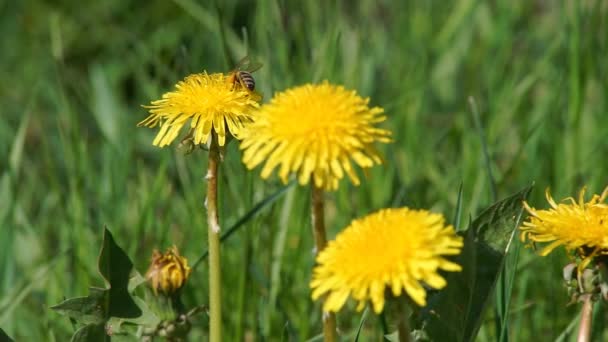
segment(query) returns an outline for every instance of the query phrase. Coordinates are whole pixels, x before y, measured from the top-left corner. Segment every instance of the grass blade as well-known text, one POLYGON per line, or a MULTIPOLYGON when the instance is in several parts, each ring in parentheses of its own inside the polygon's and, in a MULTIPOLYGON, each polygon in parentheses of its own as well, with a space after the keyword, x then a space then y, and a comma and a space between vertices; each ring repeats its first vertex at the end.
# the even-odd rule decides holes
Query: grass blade
MULTIPOLYGON (((248 212, 241 218, 226 230, 222 235, 220 239, 221 243, 227 239, 247 222, 258 214, 261 210, 275 202, 279 198, 291 187, 297 183, 292 181, 258 203, 248 212)), ((207 249, 192 266, 193 271, 208 255, 208 251, 207 249)))

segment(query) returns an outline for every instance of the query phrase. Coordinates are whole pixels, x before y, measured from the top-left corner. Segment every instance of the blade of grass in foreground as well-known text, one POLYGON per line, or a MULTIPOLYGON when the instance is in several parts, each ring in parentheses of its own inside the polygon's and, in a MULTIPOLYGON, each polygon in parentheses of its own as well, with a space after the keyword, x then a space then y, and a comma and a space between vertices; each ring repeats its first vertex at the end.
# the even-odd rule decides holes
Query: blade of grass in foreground
MULTIPOLYGON (((258 203, 248 212, 241 218, 231 226, 221 235, 220 239, 221 243, 227 239, 247 222, 257 215, 261 210, 273 203, 279 198, 292 186, 297 182, 292 181, 258 203)), ((196 268, 201 262, 205 260, 208 255, 208 251, 207 249, 192 266, 192 270, 196 269, 196 268)))
POLYGON ((354 341, 357 342, 358 342, 361 331, 364 324, 365 323, 368 310, 368 308, 366 307, 361 316, 360 322, 358 327, 356 335, 354 341))
MULTIPOLYGON (((501 289, 497 290, 497 299, 502 301, 496 305, 500 310, 500 316, 501 320, 498 324, 497 327, 500 332, 498 340, 500 342, 505 342, 509 340, 508 327, 509 329, 509 311, 517 267, 521 248, 521 244, 517 243, 514 247, 513 253, 507 255, 500 277, 501 279, 499 285, 501 289)), ((520 212, 520 214, 516 221, 517 222, 521 222, 523 212, 520 212)), ((509 252, 509 246, 507 246, 506 251, 509 252)))
POLYGON ((462 181, 459 187, 458 196, 456 206, 456 210, 454 214, 454 217, 452 221, 454 228, 457 232, 460 231, 460 224, 462 213, 462 207, 463 187, 463 183, 462 181))

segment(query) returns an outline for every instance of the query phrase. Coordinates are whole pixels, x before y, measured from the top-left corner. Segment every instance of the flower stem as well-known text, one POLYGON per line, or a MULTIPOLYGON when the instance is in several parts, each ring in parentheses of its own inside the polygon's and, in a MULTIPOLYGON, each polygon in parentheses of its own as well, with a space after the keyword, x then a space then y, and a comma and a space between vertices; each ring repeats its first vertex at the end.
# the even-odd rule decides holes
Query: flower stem
POLYGON ((411 337, 409 323, 409 319, 410 313, 409 308, 406 302, 405 298, 399 297, 395 297, 395 301, 397 302, 398 310, 398 333, 400 342, 411 342, 411 337))
POLYGON ((582 296, 583 306, 581 312, 581 316, 578 335, 577 342, 589 342, 591 337, 591 326, 593 307, 593 301, 590 294, 585 294, 582 296))
MULTIPOLYGON (((320 253, 326 246, 327 242, 324 218, 324 201, 323 196, 324 194, 322 189, 314 185, 314 180, 311 184, 311 197, 312 217, 313 235, 315 240, 316 254, 320 253)), ((337 340, 336 325, 336 318, 334 313, 322 311, 324 342, 333 342, 337 340)))
POLYGON ((206 206, 207 210, 208 236, 209 264, 209 314, 210 318, 209 337, 209 341, 214 342, 222 342, 221 334, 222 330, 221 321, 221 279, 220 256, 220 229, 217 206, 217 194, 218 166, 220 161, 219 148, 216 135, 212 133, 209 151, 208 169, 206 177, 208 183, 207 190, 206 206))

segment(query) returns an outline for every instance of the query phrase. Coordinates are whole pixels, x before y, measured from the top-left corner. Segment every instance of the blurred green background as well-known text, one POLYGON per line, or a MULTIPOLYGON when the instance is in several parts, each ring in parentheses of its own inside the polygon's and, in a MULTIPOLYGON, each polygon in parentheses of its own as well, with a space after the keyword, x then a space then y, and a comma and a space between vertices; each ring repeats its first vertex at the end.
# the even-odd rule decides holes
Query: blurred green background
MULTIPOLYGON (((537 207, 547 207, 543 192, 549 186, 557 199, 576 194, 584 184, 597 194, 607 185, 608 153, 608 2, 600 0, 576 1, 286 1, 205 1, 183 0, 143 2, 111 0, 95 2, 26 0, 0 3, 2 41, 0 94, 2 113, 0 124, 0 326, 18 341, 66 341, 74 330, 68 320, 48 308, 67 297, 86 295, 88 286, 103 285, 95 266, 105 224, 142 273, 146 270, 152 250, 176 244, 192 264, 206 249, 206 227, 203 203, 206 160, 203 152, 184 156, 171 147, 159 149, 150 145, 156 130, 135 127, 147 114, 141 105, 158 98, 189 73, 229 71, 234 61, 247 54, 265 65, 254 76, 266 102, 274 92, 303 83, 327 80, 350 87, 385 109, 389 119, 381 125, 394 132, 394 144, 381 147, 387 163, 371 170, 359 188, 342 181, 340 190, 327 196, 327 224, 331 238, 354 218, 388 206, 428 207, 453 218, 461 185, 463 204, 462 226, 489 204, 535 182, 530 202, 537 207), (470 97, 476 102, 478 116, 472 111, 470 97)), ((308 284, 313 263, 307 187, 292 187, 284 196, 251 219, 222 245, 224 319, 225 340, 306 340, 322 333, 317 303, 311 303, 308 284)), ((568 261, 563 252, 542 258, 523 248, 520 256, 508 258, 509 272, 515 272, 508 322, 497 322, 494 310, 487 310, 478 340, 492 342, 505 324, 511 341, 568 339, 578 312, 576 305, 569 306, 560 268, 568 261)), ((241 163, 237 144, 232 142, 222 166, 221 219, 226 228, 283 185, 274 176, 267 183, 259 179, 259 168, 249 173, 241 163)), ((207 270, 204 262, 193 273, 185 292, 186 307, 207 303, 207 270)), ((337 318, 345 340, 352 340, 362 316, 350 304, 337 318)), ((362 340, 380 341, 382 330, 379 320, 370 314, 363 325, 362 340)), ((204 314, 197 321, 191 340, 203 339, 208 328, 204 314)), ((598 322, 606 322, 600 309, 598 322)))

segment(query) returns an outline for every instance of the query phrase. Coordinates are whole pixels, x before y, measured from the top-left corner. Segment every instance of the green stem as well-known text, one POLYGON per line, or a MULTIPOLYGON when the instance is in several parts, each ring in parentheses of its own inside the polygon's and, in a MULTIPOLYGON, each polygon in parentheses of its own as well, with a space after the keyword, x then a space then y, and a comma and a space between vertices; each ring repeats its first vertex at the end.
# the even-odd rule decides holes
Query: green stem
POLYGON ((406 298, 400 297, 396 297, 395 300, 398 306, 398 333, 400 342, 410 342, 411 338, 409 322, 410 311, 405 299, 406 298))
POLYGON ((580 322, 578 335, 577 342, 589 342, 591 337, 591 326, 593 307, 593 301, 590 294, 584 294, 582 297, 583 302, 583 306, 581 310, 581 318, 580 322))
POLYGON ((219 148, 216 135, 212 133, 209 154, 209 158, 208 169, 206 177, 208 183, 206 204, 207 210, 209 263, 209 311, 210 321, 209 340, 212 342, 222 342, 221 307, 221 279, 220 256, 220 229, 217 206, 217 194, 218 166, 220 161, 219 148))
MULTIPOLYGON (((316 252, 318 254, 326 247, 327 242, 324 218, 324 205, 323 190, 314 185, 314 180, 311 185, 311 197, 312 217, 313 235, 315 240, 316 252)), ((333 342, 337 340, 336 318, 334 313, 322 311, 324 342, 333 342)))

